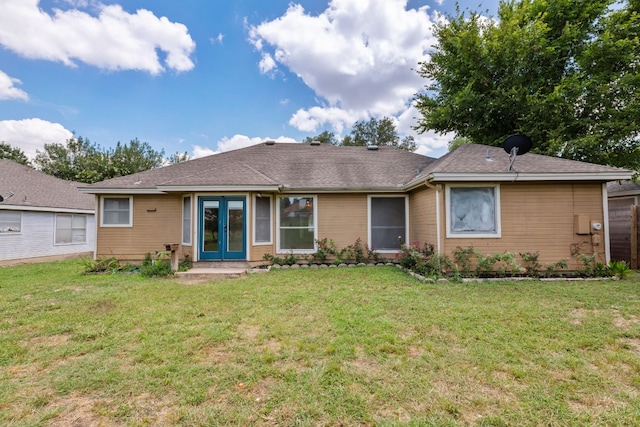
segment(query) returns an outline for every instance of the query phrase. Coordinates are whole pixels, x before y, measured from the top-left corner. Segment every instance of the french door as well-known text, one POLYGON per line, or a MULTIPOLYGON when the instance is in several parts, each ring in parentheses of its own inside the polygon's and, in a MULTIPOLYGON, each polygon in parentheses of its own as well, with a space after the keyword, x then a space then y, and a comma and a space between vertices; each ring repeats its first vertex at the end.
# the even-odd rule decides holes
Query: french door
POLYGON ((242 197, 199 197, 199 260, 241 260, 246 259, 246 199, 242 197))

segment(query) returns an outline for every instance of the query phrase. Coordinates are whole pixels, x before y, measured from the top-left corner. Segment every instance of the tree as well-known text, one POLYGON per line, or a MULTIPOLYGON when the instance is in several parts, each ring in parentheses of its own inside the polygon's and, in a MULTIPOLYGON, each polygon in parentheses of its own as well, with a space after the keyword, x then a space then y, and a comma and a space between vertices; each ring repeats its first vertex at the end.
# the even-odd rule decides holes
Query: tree
POLYGON ((19 148, 15 148, 8 144, 4 142, 0 142, 0 159, 8 159, 27 166, 31 166, 30 162, 28 158, 23 151, 19 148))
POLYGON ((346 146, 364 146, 368 145, 387 146, 397 147, 409 151, 413 151, 417 148, 413 136, 406 136, 401 140, 392 119, 387 116, 379 120, 372 118, 367 121, 363 120, 358 121, 354 124, 350 133, 343 138, 341 145, 346 146))
POLYGON ((179 163, 190 160, 190 156, 188 156, 187 152, 177 152, 171 155, 170 155, 168 159, 167 158, 165 163, 166 163, 170 165, 179 163))
POLYGON ((418 73, 429 81, 424 91, 416 95, 416 106, 422 115, 415 129, 421 132, 432 130, 442 133, 453 132, 476 143, 499 145, 511 133, 525 133, 534 140, 534 152, 573 159, 633 168, 640 168, 640 143, 638 136, 640 117, 640 65, 637 60, 640 55, 640 17, 637 0, 632 0, 610 9, 615 0, 569 0, 553 2, 542 0, 523 0, 519 1, 500 1, 497 20, 489 20, 474 11, 467 15, 458 9, 455 15, 436 27, 437 44, 429 60, 419 64, 418 73))
POLYGON ((156 151, 146 142, 142 143, 136 139, 132 140, 129 144, 122 144, 118 142, 115 148, 105 150, 96 144, 92 144, 89 140, 80 136, 68 139, 65 144, 55 143, 44 145, 44 151, 38 150, 33 163, 42 171, 62 179, 90 183, 143 171, 161 166, 163 162, 164 151, 156 151))
POLYGON ((319 141, 320 143, 324 143, 334 145, 339 145, 339 141, 334 133, 326 130, 314 137, 307 137, 302 141, 305 143, 309 143, 315 141, 319 141))

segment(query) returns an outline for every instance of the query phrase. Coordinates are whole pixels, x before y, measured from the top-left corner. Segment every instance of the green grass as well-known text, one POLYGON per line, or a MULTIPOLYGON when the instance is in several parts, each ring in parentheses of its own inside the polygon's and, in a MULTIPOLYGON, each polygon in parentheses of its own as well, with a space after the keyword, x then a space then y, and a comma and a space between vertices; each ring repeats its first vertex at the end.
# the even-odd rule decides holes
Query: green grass
POLYGON ((421 284, 394 267, 273 271, 240 279, 187 284, 168 279, 147 279, 134 275, 82 275, 82 266, 77 261, 0 268, 0 426, 74 425, 279 425, 544 426, 640 425, 640 284, 636 278, 625 281, 545 282, 493 282, 456 284, 421 284))

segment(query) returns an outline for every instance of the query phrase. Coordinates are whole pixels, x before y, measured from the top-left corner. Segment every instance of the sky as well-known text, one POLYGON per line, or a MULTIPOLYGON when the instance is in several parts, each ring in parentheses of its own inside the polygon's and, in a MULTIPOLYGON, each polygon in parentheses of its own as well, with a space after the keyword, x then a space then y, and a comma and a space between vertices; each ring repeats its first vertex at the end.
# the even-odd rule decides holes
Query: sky
MULTIPOLYGON (((420 114, 412 105, 412 97, 429 83, 415 72, 419 62, 426 60, 435 42, 433 24, 455 10, 455 0, 101 0, 1 0, 0 5, 0 139, 32 157, 48 143, 63 143, 75 134, 106 148, 137 138, 169 156, 177 152, 197 157, 231 150, 266 141, 296 142, 328 130, 341 139, 357 120, 392 117, 401 136, 415 136, 419 153, 440 158, 454 135, 416 134, 413 129, 420 114)), ((458 1, 463 9, 494 12, 499 0, 474 1, 458 1)))

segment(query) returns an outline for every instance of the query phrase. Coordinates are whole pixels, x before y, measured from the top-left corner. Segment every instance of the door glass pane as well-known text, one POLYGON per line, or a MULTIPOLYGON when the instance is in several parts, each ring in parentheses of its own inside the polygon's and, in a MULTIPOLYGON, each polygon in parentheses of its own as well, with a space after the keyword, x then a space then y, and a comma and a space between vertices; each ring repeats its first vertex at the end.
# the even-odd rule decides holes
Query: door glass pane
POLYGON ((243 234, 244 212, 244 203, 241 201, 227 201, 228 219, 227 250, 230 252, 239 252, 243 251, 244 233, 243 234))
POLYGON ((203 251, 217 252, 219 249, 219 201, 205 201, 203 204, 204 226, 203 235, 203 251))

